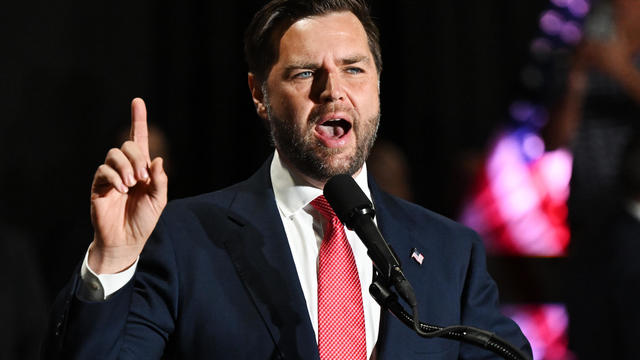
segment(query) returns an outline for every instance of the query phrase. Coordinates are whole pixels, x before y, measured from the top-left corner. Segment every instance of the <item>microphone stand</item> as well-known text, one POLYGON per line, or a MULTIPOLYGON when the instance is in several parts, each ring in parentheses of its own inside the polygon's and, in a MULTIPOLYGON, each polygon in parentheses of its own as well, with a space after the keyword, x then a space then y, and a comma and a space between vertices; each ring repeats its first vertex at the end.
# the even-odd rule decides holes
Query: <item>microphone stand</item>
POLYGON ((425 338, 432 338, 439 337, 451 339, 468 343, 491 351, 505 359, 510 360, 531 360, 528 356, 505 340, 490 332, 472 327, 459 325, 446 327, 426 324, 417 320, 417 308, 414 306, 414 316, 410 315, 398 301, 398 297, 382 280, 376 271, 376 276, 369 289, 370 293, 383 309, 388 309, 393 315, 410 328, 415 330, 417 334, 425 338))

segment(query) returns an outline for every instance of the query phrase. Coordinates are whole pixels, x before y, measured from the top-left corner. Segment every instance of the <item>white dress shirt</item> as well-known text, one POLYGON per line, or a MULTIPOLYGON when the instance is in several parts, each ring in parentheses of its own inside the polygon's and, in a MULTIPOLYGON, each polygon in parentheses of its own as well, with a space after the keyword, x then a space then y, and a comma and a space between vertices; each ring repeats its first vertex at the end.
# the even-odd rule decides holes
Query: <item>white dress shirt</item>
MULTIPOLYGON (((298 179, 288 170, 276 151, 271 164, 270 173, 277 206, 282 220, 308 310, 309 315, 317 340, 318 323, 317 280, 319 250, 323 237, 323 217, 309 204, 313 199, 322 194, 322 190, 309 185, 298 179)), ((367 358, 370 358, 378 336, 380 317, 380 308, 368 291, 373 275, 373 267, 365 246, 353 231, 346 229, 347 237, 353 251, 361 285, 366 334, 367 358)), ((104 274, 98 275, 88 267, 88 255, 89 249, 82 265, 81 276, 83 283, 79 294, 82 298, 94 301, 104 300, 125 285, 134 275, 138 261, 128 269, 116 274, 104 274)), ((370 199, 366 169, 366 164, 355 178, 356 182, 370 199)))
MULTIPOLYGON (((323 237, 323 216, 310 205, 311 201, 322 194, 322 190, 304 183, 295 177, 286 167, 276 152, 273 159, 270 170, 273 188, 277 204, 287 237, 307 306, 311 322, 317 338, 318 330, 318 312, 317 289, 318 257, 320 247, 323 237)), ((380 308, 368 291, 373 275, 373 269, 372 260, 368 257, 366 247, 353 231, 346 229, 347 238, 353 251, 361 285, 366 332, 367 358, 371 356, 378 335, 380 315, 380 308)), ((362 170, 355 178, 356 182, 371 200, 365 165, 362 170)))

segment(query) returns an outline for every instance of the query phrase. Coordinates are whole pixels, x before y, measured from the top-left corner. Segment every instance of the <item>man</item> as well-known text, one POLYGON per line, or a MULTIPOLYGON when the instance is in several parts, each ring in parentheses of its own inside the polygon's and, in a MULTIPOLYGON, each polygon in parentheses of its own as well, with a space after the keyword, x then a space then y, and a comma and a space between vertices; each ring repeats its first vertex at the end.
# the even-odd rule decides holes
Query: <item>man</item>
POLYGON ((132 103, 132 138, 119 149, 110 150, 103 165, 97 170, 92 189, 92 218, 96 234, 81 269, 61 295, 54 311, 56 330, 46 349, 47 356, 67 358, 139 358, 322 359, 491 358, 493 354, 443 339, 424 340, 380 309, 367 291, 373 275, 373 266, 356 234, 345 231, 319 196, 328 178, 340 173, 350 173, 375 204, 379 228, 396 251, 405 255, 415 248, 425 256, 421 263, 404 256, 406 275, 416 288, 423 321, 445 325, 463 323, 492 330, 529 352, 529 345, 515 324, 498 313, 496 287, 486 271, 481 243, 471 231, 419 207, 383 194, 367 176, 364 162, 373 143, 380 117, 379 84, 381 62, 377 31, 361 0, 274 0, 256 14, 246 34, 246 52, 250 69, 248 80, 257 113, 268 125, 277 151, 249 180, 214 193, 173 202, 165 209, 167 185, 161 159, 149 159, 144 102, 136 98, 132 103))

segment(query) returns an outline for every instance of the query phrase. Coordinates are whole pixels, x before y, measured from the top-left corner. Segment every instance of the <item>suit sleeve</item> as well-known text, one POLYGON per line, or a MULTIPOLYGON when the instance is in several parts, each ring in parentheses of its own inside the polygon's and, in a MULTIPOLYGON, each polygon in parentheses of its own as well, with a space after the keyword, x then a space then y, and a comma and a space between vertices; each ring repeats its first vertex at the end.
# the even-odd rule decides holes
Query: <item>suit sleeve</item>
POLYGON ((94 302, 84 300, 77 295, 81 285, 79 270, 59 295, 54 304, 50 325, 43 350, 43 358, 50 359, 160 359, 175 325, 179 283, 174 251, 168 235, 164 230, 164 221, 162 217, 142 252, 136 272, 132 280, 105 301, 94 302))
MULTIPOLYGON (((485 250, 480 238, 472 232, 472 245, 462 299, 462 323, 468 325, 487 330, 504 339, 530 356, 532 356, 531 346, 515 322, 501 313, 499 308, 498 291, 496 284, 487 271, 485 250)), ((462 343, 459 356, 463 359, 501 359, 495 353, 467 344, 462 343)))

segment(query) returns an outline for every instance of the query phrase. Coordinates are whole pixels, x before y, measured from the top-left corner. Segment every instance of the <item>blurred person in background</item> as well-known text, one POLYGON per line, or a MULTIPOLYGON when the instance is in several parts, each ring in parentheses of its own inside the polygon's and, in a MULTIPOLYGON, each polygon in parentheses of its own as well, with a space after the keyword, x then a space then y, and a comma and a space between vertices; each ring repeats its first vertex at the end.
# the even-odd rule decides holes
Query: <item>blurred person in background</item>
MULTIPOLYGON (((620 187, 622 193, 612 214, 607 223, 606 230, 602 239, 607 246, 607 250, 604 255, 604 266, 600 269, 605 275, 604 283, 607 290, 603 294, 607 301, 606 307, 602 310, 604 314, 601 326, 603 337, 609 337, 605 342, 599 341, 609 346, 609 358, 616 359, 628 359, 637 358, 637 341, 640 337, 640 329, 637 324, 640 323, 640 311, 636 308, 640 302, 640 263, 637 259, 637 255, 640 251, 640 133, 636 132, 631 140, 624 153, 621 164, 620 187)), ((588 354, 581 358, 594 358, 588 354)))
POLYGON ((393 142, 380 139, 378 139, 371 150, 367 163, 368 168, 373 177, 381 188, 390 194, 408 201, 413 201, 413 193, 411 183, 411 173, 409 164, 407 159, 401 148, 393 142))
MULTIPOLYGON (((615 274, 605 273, 603 268, 611 241, 607 236, 609 220, 618 207, 623 153, 640 124, 640 20, 640 2, 633 0, 613 0, 596 2, 584 25, 584 38, 576 50, 569 69, 564 93, 550 114, 550 120, 545 130, 546 143, 550 149, 569 145, 574 155, 569 201, 569 222, 572 236, 570 249, 571 277, 571 290, 567 299, 570 315, 570 346, 580 359, 595 359, 610 358, 612 342, 603 334, 611 333, 613 325, 607 323, 611 304, 602 295, 602 290, 609 291, 608 283, 615 274)), ((630 314, 638 311, 634 307, 620 309, 630 314)))

